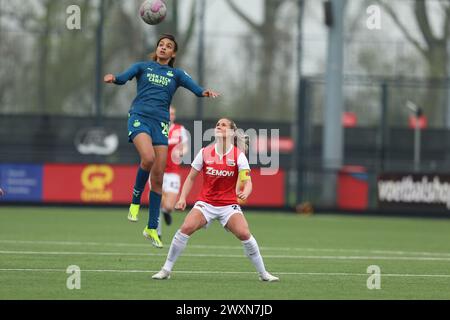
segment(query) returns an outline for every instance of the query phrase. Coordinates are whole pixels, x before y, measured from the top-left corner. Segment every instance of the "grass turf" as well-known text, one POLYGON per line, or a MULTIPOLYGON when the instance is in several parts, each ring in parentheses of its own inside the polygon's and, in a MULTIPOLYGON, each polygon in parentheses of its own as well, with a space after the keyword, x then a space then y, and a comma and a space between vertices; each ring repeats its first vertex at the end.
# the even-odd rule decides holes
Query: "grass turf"
POLYGON ((127 208, 97 208, 17 207, 1 206, 0 214, 0 299, 172 299, 255 300, 276 299, 286 300, 309 299, 450 299, 450 220, 378 217, 357 215, 352 216, 322 215, 303 216, 276 212, 270 213, 246 212, 251 230, 259 244, 267 269, 281 278, 279 283, 263 283, 259 281, 253 266, 246 257, 239 241, 230 233, 224 231, 216 221, 209 229, 199 231, 191 237, 186 250, 177 262, 171 279, 167 281, 152 280, 151 275, 160 269, 165 260, 172 236, 181 224, 186 213, 175 212, 173 225, 163 228, 164 249, 155 249, 141 234, 147 220, 147 209, 141 208, 140 222, 132 224, 126 220, 127 208), (70 290, 65 286, 69 275, 65 271, 70 264, 81 268, 81 290, 70 290), (371 264, 381 267, 381 289, 369 290, 366 285, 369 275, 366 270, 371 264))

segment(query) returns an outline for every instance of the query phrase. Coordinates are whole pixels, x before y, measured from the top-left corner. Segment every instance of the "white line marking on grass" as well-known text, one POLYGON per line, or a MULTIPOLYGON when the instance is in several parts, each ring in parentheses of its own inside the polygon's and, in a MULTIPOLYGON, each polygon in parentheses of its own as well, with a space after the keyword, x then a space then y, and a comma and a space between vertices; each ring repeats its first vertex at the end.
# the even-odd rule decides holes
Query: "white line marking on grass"
POLYGON ((118 252, 70 252, 66 251, 62 252, 54 251, 5 251, 1 250, 0 253, 1 254, 33 255, 87 255, 110 256, 167 256, 166 253, 157 254, 153 253, 132 253, 126 252, 128 253, 118 252))
MULTIPOLYGON (((347 252, 377 254, 409 255, 439 256, 450 257, 450 253, 446 252, 433 252, 390 250, 372 250, 354 249, 332 248, 312 248, 304 247, 306 248, 296 247, 269 247, 261 246, 259 249, 269 251, 299 251, 322 252, 347 252)), ((15 240, 0 240, 0 243, 25 244, 61 245, 99 246, 128 247, 142 247, 149 248, 148 244, 106 242, 93 242, 71 241, 37 241, 15 240)), ((189 245, 189 248, 198 249, 219 249, 242 250, 242 246, 230 246, 208 245, 189 245)))
POLYGON ((150 245, 146 244, 125 243, 105 242, 93 242, 71 241, 39 241, 17 240, 0 240, 0 243, 24 244, 33 244, 56 245, 69 245, 92 246, 106 246, 129 247, 147 247, 150 245))
MULTIPOLYGON (((414 261, 450 261, 450 258, 440 257, 398 257, 376 256, 322 256, 290 255, 264 255, 264 258, 289 259, 315 259, 338 260, 388 260, 399 261, 403 260, 414 261)), ((119 252, 75 252, 65 251, 61 252, 57 251, 7 251, 1 250, 0 254, 21 255, 86 255, 109 256, 167 256, 167 253, 141 253, 119 252)), ((183 257, 205 257, 228 258, 248 258, 243 254, 238 255, 220 254, 202 254, 184 253, 183 257)))
MULTIPOLYGON (((303 276, 301 275, 312 276, 362 276, 367 277, 367 273, 333 273, 301 272, 272 272, 276 275, 296 275, 303 276)), ((257 274, 256 272, 242 271, 204 271, 182 270, 180 271, 173 271, 173 274, 257 274)), ((104 273, 154 273, 160 270, 125 270, 103 269, 82 269, 81 272, 104 273)), ((66 272, 66 269, 48 269, 44 268, 42 269, 20 268, 1 268, 0 272, 66 272)), ((450 274, 382 274, 382 276, 395 277, 419 277, 450 278, 450 274)))

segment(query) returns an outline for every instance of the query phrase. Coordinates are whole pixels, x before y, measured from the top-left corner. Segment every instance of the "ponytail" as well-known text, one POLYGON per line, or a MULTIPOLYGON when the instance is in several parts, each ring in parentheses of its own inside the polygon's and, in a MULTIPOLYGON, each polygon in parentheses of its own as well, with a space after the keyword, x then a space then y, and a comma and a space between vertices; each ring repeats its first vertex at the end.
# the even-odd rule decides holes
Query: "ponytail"
POLYGON ((234 131, 233 144, 233 145, 239 149, 247 156, 248 156, 249 146, 249 136, 245 134, 243 130, 237 127, 236 123, 232 120, 228 118, 224 118, 227 119, 230 123, 230 128, 234 131))
POLYGON ((242 151, 246 156, 248 155, 249 147, 249 136, 245 134, 241 128, 235 130, 234 141, 234 145, 242 151))

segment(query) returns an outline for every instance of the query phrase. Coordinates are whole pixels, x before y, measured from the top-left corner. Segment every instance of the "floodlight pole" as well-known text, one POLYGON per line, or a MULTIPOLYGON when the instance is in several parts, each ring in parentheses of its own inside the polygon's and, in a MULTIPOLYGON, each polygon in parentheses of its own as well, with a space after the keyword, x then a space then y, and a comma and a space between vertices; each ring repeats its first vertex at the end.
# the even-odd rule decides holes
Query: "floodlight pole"
POLYGON ((343 83, 344 23, 344 13, 346 4, 346 0, 331 0, 331 20, 328 32, 328 41, 326 75, 324 105, 324 115, 322 145, 322 166, 325 173, 322 179, 323 183, 322 202, 328 207, 333 207, 336 205, 337 185, 337 174, 343 165, 344 133, 342 123, 342 115, 344 102, 343 93, 343 83))
POLYGON ((100 0, 99 9, 99 20, 96 32, 96 68, 95 72, 96 76, 95 102, 95 119, 96 125, 100 125, 101 121, 101 110, 103 87, 102 78, 102 74, 103 70, 102 69, 103 43, 103 39, 104 17, 105 5, 104 0, 100 0))
POLYGON ((446 112, 445 123, 445 127, 448 131, 450 128, 450 39, 447 39, 447 78, 446 85, 447 99, 446 112))
MULTIPOLYGON (((302 45, 302 36, 303 30, 302 30, 304 7, 304 0, 298 0, 297 3, 298 8, 297 33, 297 80, 298 90, 296 114, 297 121, 292 121, 292 136, 295 142, 295 150, 292 156, 292 169, 297 169, 296 182, 296 204, 302 203, 304 199, 305 169, 306 153, 305 155, 306 145, 306 125, 309 119, 306 119, 306 93, 305 88, 306 82, 302 78, 302 52, 303 54, 302 45)), ((288 176, 292 179, 291 175, 288 176)))
POLYGON ((0 44, 1 42, 1 37, 2 33, 1 30, 2 32, 1 28, 2 20, 1 22, 2 14, 2 10, 3 2, 4 1, 0 0, 0 44))
MULTIPOLYGON (((197 70, 198 82, 200 86, 204 86, 204 57, 205 41, 204 37, 205 21, 205 4, 206 6, 205 0, 197 1, 198 27, 198 41, 197 64, 197 70)), ((203 119, 203 99, 197 99, 196 115, 196 119, 203 119)))

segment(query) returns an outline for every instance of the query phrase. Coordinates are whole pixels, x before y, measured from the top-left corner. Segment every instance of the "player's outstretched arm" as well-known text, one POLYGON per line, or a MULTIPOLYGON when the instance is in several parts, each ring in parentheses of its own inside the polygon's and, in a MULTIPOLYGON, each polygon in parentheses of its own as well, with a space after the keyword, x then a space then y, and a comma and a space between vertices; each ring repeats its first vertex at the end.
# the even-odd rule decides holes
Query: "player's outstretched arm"
POLYGON ((104 82, 107 83, 111 83, 121 85, 125 84, 128 81, 132 79, 139 74, 141 69, 140 70, 141 63, 134 63, 129 69, 122 73, 116 76, 112 74, 108 74, 104 76, 104 82))
POLYGON ((199 97, 208 97, 215 98, 219 96, 221 95, 217 92, 210 89, 205 89, 200 86, 192 79, 188 73, 181 69, 177 69, 180 85, 184 87, 192 92, 199 97))
POLYGON ((185 181, 183 185, 181 194, 179 199, 175 206, 175 209, 180 210, 184 210, 186 207, 186 199, 190 192, 197 176, 199 172, 193 168, 191 168, 190 172, 185 181))
POLYGON ((113 74, 108 74, 104 76, 104 82, 107 83, 114 83, 116 78, 115 77, 113 74))
POLYGON ((208 90, 203 91, 203 94, 202 92, 203 97, 206 97, 215 98, 221 95, 217 92, 210 89, 206 89, 208 90))

